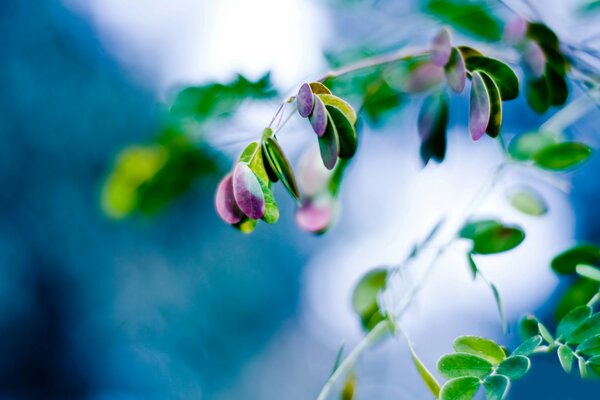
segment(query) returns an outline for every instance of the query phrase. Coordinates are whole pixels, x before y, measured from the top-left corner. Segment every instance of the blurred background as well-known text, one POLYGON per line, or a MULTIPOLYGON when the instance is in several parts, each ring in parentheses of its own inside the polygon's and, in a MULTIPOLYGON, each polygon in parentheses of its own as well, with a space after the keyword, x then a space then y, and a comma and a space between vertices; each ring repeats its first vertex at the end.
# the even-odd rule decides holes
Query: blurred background
MULTIPOLYGON (((280 186, 275 191, 283 213, 278 225, 260 225, 252 235, 243 235, 220 221, 213 208, 214 188, 247 142, 256 139, 282 99, 294 92, 300 83, 324 74, 334 56, 360 51, 387 51, 407 44, 427 46, 441 23, 425 13, 419 1, 185 0, 3 0, 0 4, 0 136, 0 399, 314 399, 330 372, 341 343, 350 348, 364 335, 349 303, 353 285, 371 267, 399 263, 442 217, 458 212, 502 159, 491 139, 473 143, 467 132, 468 93, 453 97, 446 162, 422 167, 418 154, 417 103, 402 98, 403 108, 382 122, 362 121, 360 151, 348 171, 340 197, 342 210, 338 223, 324 236, 315 237, 299 230, 294 223, 294 205, 280 186), (256 104, 245 104, 230 122, 215 125, 202 141, 210 156, 195 162, 201 178, 181 183, 181 193, 158 212, 113 219, 102 208, 102 190, 121 149, 153 141, 164 127, 166 106, 179 88, 214 81, 230 81, 240 72, 253 82, 268 72, 279 95, 256 104)), ((502 293, 511 330, 504 337, 489 289, 479 281, 471 282, 461 247, 447 253, 403 322, 424 361, 432 370, 438 357, 451 349, 452 339, 461 334, 483 335, 513 347, 517 342, 516 321, 528 311, 552 325, 555 308, 571 282, 554 275, 548 265, 553 256, 578 241, 600 242, 600 157, 595 157, 573 175, 560 177, 573 185, 567 194, 536 174, 512 170, 475 210, 476 215, 493 216, 524 227, 528 236, 523 245, 511 252, 480 260, 480 265, 502 293), (545 197, 551 211, 543 217, 523 216, 509 207, 505 193, 517 184, 529 184, 545 197)), ((428 399, 402 340, 391 340, 366 353, 357 366, 359 399, 428 399)), ((579 1, 506 2, 526 17, 543 20, 566 41, 600 50, 600 13, 578 14, 579 1)), ((528 377, 515 383, 510 399, 591 399, 598 395, 600 384, 564 374, 555 358, 538 356, 528 377)), ((506 104, 504 132, 509 136, 535 129, 552 114, 535 115, 522 98, 506 104)), ((305 147, 315 144, 305 122, 295 117, 279 136, 294 164, 305 147)), ((599 149, 598 122, 600 113, 593 109, 565 134, 599 149)), ((505 19, 515 14, 497 1, 489 7, 505 19)), ((577 85, 572 85, 571 100, 585 95, 577 85)), ((457 43, 472 40, 457 34, 457 43)))

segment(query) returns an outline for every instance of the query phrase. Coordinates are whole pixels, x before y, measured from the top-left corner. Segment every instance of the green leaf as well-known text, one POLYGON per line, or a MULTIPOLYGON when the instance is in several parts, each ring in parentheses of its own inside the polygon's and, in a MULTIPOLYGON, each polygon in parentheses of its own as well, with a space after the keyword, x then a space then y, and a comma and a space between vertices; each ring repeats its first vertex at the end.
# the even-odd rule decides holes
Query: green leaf
POLYGON ((438 371, 445 377, 449 379, 454 378, 468 376, 482 377, 491 373, 493 369, 493 364, 481 357, 471 354, 463 353, 446 354, 440 358, 437 364, 438 371))
POLYGON ((507 327, 507 323, 503 305, 501 297, 497 288, 493 283, 489 283, 489 286, 492 291, 498 312, 501 320, 503 333, 506 333, 507 327))
POLYGON ((465 59, 466 66, 467 70, 472 72, 477 71, 482 71, 491 77, 498 87, 501 97, 503 101, 511 100, 517 98, 519 93, 519 81, 517 76, 513 70, 506 64, 501 61, 492 58, 480 56, 472 56, 465 59))
POLYGON ((440 393, 440 400, 472 400, 480 386, 481 382, 478 377, 467 376, 447 381, 443 386, 440 393))
POLYGON ((342 344, 339 349, 337 353, 335 358, 334 363, 330 376, 333 375, 338 368, 342 360, 342 358, 344 351, 344 344, 342 344))
POLYGON ((445 157, 447 141, 446 138, 446 132, 448 117, 448 98, 444 91, 439 94, 428 96, 424 101, 418 116, 418 130, 421 141, 420 153, 423 164, 426 165, 431 158, 441 162, 445 157))
POLYGON ((496 371, 496 374, 503 375, 511 379, 511 380, 520 378, 526 374, 530 367, 530 361, 528 357, 520 355, 512 356, 507 358, 499 365, 496 371))
POLYGON ((514 190, 509 193, 509 200, 513 207, 527 215, 536 216, 540 216, 546 214, 548 210, 548 208, 542 197, 536 192, 529 188, 523 188, 518 190, 514 190))
POLYGON ((507 377, 500 375, 494 375, 486 378, 484 382, 484 386, 486 394, 486 400, 500 400, 504 399, 508 391, 510 383, 509 379, 507 377))
POLYGON ((596 335, 587 339, 577 346, 576 351, 581 354, 589 356, 595 356, 600 355, 600 335, 596 335))
POLYGON ((600 356, 593 356, 588 360, 586 364, 588 365, 597 376, 600 376, 600 356))
POLYGON ((557 352, 561 366, 566 373, 570 373, 572 369, 572 366, 574 358, 574 354, 572 350, 569 346, 565 345, 560 345, 557 352))
POLYGON ((477 278, 478 268, 473 258, 473 256, 471 252, 468 252, 467 255, 468 262, 472 276, 473 279, 477 278))
POLYGON ((324 134, 318 138, 319 148, 322 160, 325 167, 330 170, 334 168, 337 162, 340 146, 337 130, 329 114, 327 116, 328 122, 324 134))
POLYGON ((496 220, 489 220, 480 220, 468 221, 461 229, 459 233, 459 237, 473 240, 483 232, 491 228, 502 226, 500 222, 496 220))
POLYGON ((557 319, 561 319, 565 314, 577 306, 584 305, 598 292, 600 284, 597 282, 584 278, 579 278, 569 287, 563 295, 558 304, 555 311, 555 315, 557 319))
POLYGON ((356 112, 351 105, 342 99, 334 95, 330 94, 319 94, 318 96, 326 106, 331 106, 335 107, 341 111, 346 117, 350 122, 353 126, 356 122, 357 118, 356 112))
POLYGON ((340 399, 343 400, 352 400, 355 398, 356 386, 356 376, 354 373, 350 373, 346 379, 346 380, 342 388, 340 399))
POLYGON ((568 97, 568 88, 564 73, 562 74, 557 71, 557 69, 550 64, 547 64, 545 70, 545 77, 549 90, 550 104, 555 106, 559 106, 563 105, 566 101, 568 97))
POLYGON ((258 177, 264 181, 262 182, 269 182, 269 177, 265 168, 263 157, 263 152, 259 143, 257 142, 251 142, 243 151, 239 158, 240 162, 245 162, 255 174, 258 177))
POLYGON ((528 103, 532 110, 538 113, 545 113, 549 109, 550 105, 550 90, 545 76, 534 79, 528 79, 526 82, 526 98, 528 103))
POLYGON ((586 379, 588 376, 588 372, 586 364, 586 361, 582 358, 578 358, 578 366, 580 374, 580 376, 584 379, 586 379))
POLYGON ((384 319, 383 315, 380 310, 378 302, 378 297, 381 291, 385 288, 387 277, 387 270, 379 268, 367 272, 359 281, 354 289, 352 297, 352 303, 354 310, 360 318, 363 326, 367 330, 378 322, 384 319))
POLYGON ((576 272, 581 276, 585 278, 599 282, 600 282, 600 268, 585 264, 580 264, 576 266, 576 272))
POLYGON ((582 264, 595 264, 600 262, 600 247, 590 244, 579 244, 557 255, 551 262, 552 269, 559 274, 572 274, 576 272, 577 265, 582 264))
POLYGON ((534 155, 541 151, 543 149, 556 143, 556 139, 551 133, 539 132, 529 132, 517 136, 511 141, 508 150, 511 157, 516 160, 521 161, 528 161, 533 159, 534 155))
POLYGON ((440 390, 440 386, 435 378, 420 359, 414 350, 413 346, 409 342, 409 347, 411 354, 413 362, 415 365, 419 374, 427 387, 430 391, 435 397, 435 398, 439 398, 440 390))
POLYGON ((263 181, 262 178, 258 177, 258 181, 260 185, 261 189, 263 193, 265 205, 265 212, 262 218, 266 223, 273 224, 277 222, 279 218, 280 214, 278 206, 272 192, 269 187, 268 184, 263 181))
POLYGON ((511 250, 519 245, 525 238, 525 234, 521 229, 521 228, 515 225, 516 226, 497 226, 486 229, 473 239, 473 252, 477 254, 494 254, 511 250))
POLYGON ((539 152, 535 154, 534 159, 536 165, 541 168, 550 170, 559 171, 567 170, 577 166, 586 160, 591 156, 592 152, 591 148, 583 144, 574 142, 565 142, 545 147, 539 152))
POLYGON ((277 175, 291 196, 297 201, 300 197, 299 191, 292 168, 283 151, 276 140, 270 137, 262 142, 262 148, 270 167, 277 175))
POLYGON ((548 46, 554 48, 559 48, 559 40, 556 34, 552 30, 542 23, 538 22, 529 22, 526 34, 527 37, 535 41, 541 45, 548 46))
POLYGON ((503 30, 502 26, 499 20, 488 12, 489 8, 484 2, 471 2, 444 0, 430 0, 425 6, 425 12, 430 14, 451 25, 464 33, 477 36, 483 39, 494 41, 501 39, 503 30))
POLYGON ((538 322, 538 328, 539 332, 543 339, 550 343, 550 344, 554 342, 554 339, 552 335, 546 327, 540 322, 538 322))
POLYGON ((519 355, 528 356, 533 353, 542 342, 543 338, 539 335, 534 335, 536 336, 532 336, 524 341, 510 354, 514 356, 519 355))
POLYGON ((539 334, 539 322, 534 316, 530 315, 525 315, 527 316, 522 317, 519 324, 519 334, 522 340, 527 339, 539 334))
POLYGON ((348 159, 354 156, 357 148, 358 140, 356 129, 341 110, 335 106, 327 105, 326 108, 337 131, 339 142, 339 157, 343 159, 348 159))
POLYGON ((453 344, 454 350, 458 353, 466 353, 478 356, 488 361, 494 365, 498 364, 504 360, 506 356, 502 348, 493 341, 482 337, 472 336, 461 336, 456 339, 453 344))
POLYGON ((481 76, 486 87, 489 98, 490 108, 490 115, 487 127, 486 128, 486 133, 491 137, 497 137, 500 133, 502 122, 502 103, 498 86, 496 84, 488 74, 482 71, 481 76))
POLYGON ((592 310, 589 306, 583 305, 573 309, 566 314, 560 321, 557 328, 556 334, 558 339, 570 338, 570 334, 584 321, 591 316, 592 310))
POLYGON ((249 234, 253 232, 258 222, 257 220, 246 217, 239 222, 233 225, 234 227, 240 231, 245 234, 249 234))
POLYGON ((567 343, 572 344, 578 344, 596 335, 600 334, 600 313, 596 313, 585 320, 574 329, 570 334, 566 336, 567 343))

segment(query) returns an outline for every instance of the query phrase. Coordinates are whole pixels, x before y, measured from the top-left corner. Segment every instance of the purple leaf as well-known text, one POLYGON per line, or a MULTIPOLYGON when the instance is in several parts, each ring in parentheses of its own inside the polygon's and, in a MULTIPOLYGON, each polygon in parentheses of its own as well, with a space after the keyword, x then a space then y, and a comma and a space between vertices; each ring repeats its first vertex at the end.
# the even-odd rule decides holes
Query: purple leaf
POLYGON ((473 140, 477 141, 482 137, 486 130, 490 116, 491 109, 490 102, 486 86, 479 72, 475 71, 472 76, 472 85, 470 99, 470 105, 469 128, 473 140))
POLYGON ((464 60, 462 55, 457 48, 452 48, 450 58, 445 68, 445 73, 448 84, 451 89, 457 93, 461 93, 464 89, 466 81, 466 68, 464 60))
POLYGON ((242 212, 236 204, 233 191, 232 174, 228 173, 220 182, 217 189, 215 199, 215 204, 217 212, 224 221, 230 224, 235 224, 241 221, 244 216, 242 212))
POLYGON ((523 56, 525 64, 528 70, 534 78, 540 78, 544 74, 546 63, 546 57, 542 49, 539 44, 533 41, 527 41, 524 48, 523 56))
POLYGON ((324 104, 322 100, 318 96, 314 96, 314 106, 313 111, 309 118, 311 124, 316 134, 320 137, 324 135, 327 129, 328 121, 328 115, 324 104))
POLYGON ((410 72, 402 86, 402 90, 408 93, 420 93, 428 90, 444 81, 444 69, 430 62, 424 62, 417 66, 412 70, 410 72))
POLYGON ((321 159, 318 148, 310 146, 302 156, 299 163, 297 176, 298 180, 298 185, 303 196, 313 197, 325 190, 332 175, 332 171, 325 168, 321 159))
POLYGON ((515 44, 520 42, 525 36, 528 26, 528 22, 524 19, 520 17, 517 17, 506 24, 504 32, 504 39, 507 43, 511 44, 515 44))
POLYGON ((448 62, 450 58, 451 48, 451 43, 450 32, 446 28, 442 28, 436 35, 433 40, 432 44, 431 57, 432 63, 440 67, 444 67, 448 62))
POLYGON ((253 219, 259 219, 263 217, 265 210, 265 205, 264 196, 258 179, 246 163, 238 163, 234 169, 233 176, 233 189, 235 200, 238 206, 244 214, 253 219))
POLYGON ((338 136, 337 131, 331 117, 327 116, 328 120, 326 130, 323 136, 319 137, 319 146, 322 160, 326 168, 330 170, 334 168, 338 158, 339 148, 339 140, 338 136))
POLYGON ((297 97, 297 105, 298 111, 301 117, 306 118, 311 114, 314 106, 314 96, 309 84, 305 83, 300 87, 297 97))
POLYGON ((296 211, 296 222, 300 228, 306 231, 314 233, 323 233, 329 226, 333 220, 335 208, 335 201, 328 196, 327 198, 315 202, 311 200, 306 200, 302 207, 296 211))

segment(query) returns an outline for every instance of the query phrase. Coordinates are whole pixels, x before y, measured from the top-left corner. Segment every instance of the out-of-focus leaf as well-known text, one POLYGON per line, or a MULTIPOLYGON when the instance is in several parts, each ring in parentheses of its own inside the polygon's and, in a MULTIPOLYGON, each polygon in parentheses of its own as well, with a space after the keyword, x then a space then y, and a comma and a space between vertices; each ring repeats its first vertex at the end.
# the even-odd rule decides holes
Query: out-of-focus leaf
POLYGON ((335 126, 329 115, 327 114, 328 121, 326 125, 326 129, 323 135, 319 137, 318 141, 322 160, 326 168, 330 170, 334 168, 338 158, 339 150, 340 146, 338 134, 335 126))
POLYGON ((502 226, 500 222, 496 220, 487 219, 485 220, 472 220, 467 222, 461 229, 459 233, 459 237, 473 240, 479 235, 486 230, 490 228, 502 226))
POLYGON ((577 274, 585 278, 599 282, 600 282, 600 268, 589 265, 584 264, 581 264, 577 265, 576 270, 577 274))
POLYGON ((378 124, 384 115, 398 108, 402 103, 402 97, 401 93, 390 86, 385 79, 375 79, 365 88, 361 109, 373 124, 378 124))
POLYGON ((503 30, 501 23, 497 18, 489 13, 489 5, 485 2, 468 2, 453 0, 429 0, 425 6, 425 11, 445 22, 453 26, 464 33, 474 35, 484 39, 493 41, 500 40, 502 36, 503 30))
POLYGON ((540 216, 546 214, 548 210, 547 204, 541 196, 536 192, 529 188, 520 188, 520 189, 512 191, 508 194, 510 203, 518 210, 525 214, 533 216, 540 216))
POLYGON ((381 291, 385 288, 387 277, 387 269, 377 268, 366 273, 359 281, 354 289, 352 297, 352 304, 355 311, 360 318, 364 328, 368 329, 373 326, 378 322, 384 319, 383 315, 380 310, 378 302, 378 297, 381 291), (380 319, 375 322, 374 317, 380 319))
POLYGON ((551 263, 552 269, 559 274, 575 274, 577 265, 582 264, 590 264, 592 265, 600 262, 600 247, 592 244, 579 244, 555 256, 551 263))
POLYGON ((434 64, 440 67, 444 67, 448 63, 450 56, 451 48, 451 38, 450 33, 447 28, 442 28, 435 36, 432 42, 431 55, 431 59, 434 64))
POLYGON ((411 353, 412 359, 423 381, 432 394, 438 399, 440 392, 440 385, 432 374, 417 355, 413 347, 409 341, 409 348, 411 353))
POLYGON ((562 106, 566 101, 568 97, 568 88, 566 78, 562 75, 551 65, 547 65, 545 71, 545 77, 549 91, 550 100, 550 104, 556 106, 562 106))
POLYGON ((472 336, 461 336, 456 339, 453 344, 454 350, 459 353, 466 353, 475 355, 485 359, 494 365, 498 364, 504 360, 506 356, 502 348, 493 341, 482 337, 472 336))
POLYGON ((580 278, 568 288, 561 298, 555 310, 555 316, 558 321, 569 311, 578 306, 584 305, 599 291, 599 283, 584 278, 580 278))
POLYGON ((552 335, 545 325, 540 322, 538 322, 538 329, 540 334, 545 341, 549 343, 553 343, 554 339, 552 335))
POLYGON ((477 50, 471 47, 467 46, 458 46, 457 48, 461 54, 464 60, 470 57, 483 57, 483 54, 477 50))
POLYGON ((300 196, 293 170, 283 151, 276 140, 271 137, 264 139, 262 145, 263 152, 266 159, 273 172, 277 175, 291 196, 297 201, 300 197, 300 196))
POLYGON ((580 13, 585 14, 592 13, 596 12, 600 10, 600 0, 588 0, 587 2, 580 6, 580 13))
POLYGON ((324 233, 330 226, 335 218, 336 208, 336 204, 335 199, 327 192, 313 198, 303 200, 302 206, 296 211, 296 222, 300 228, 311 233, 320 234, 324 233))
POLYGON ((443 376, 449 379, 468 376, 475 377, 482 377, 487 375, 493 371, 493 364, 481 357, 472 354, 464 353, 454 353, 442 356, 437 363, 437 369, 443 376))
POLYGON ((540 113, 544 113, 549 109, 550 105, 550 90, 548 86, 548 83, 544 76, 536 79, 528 79, 526 82, 526 98, 529 105, 535 112, 540 113))
POLYGON ((519 245, 525 239, 525 233, 517 226, 512 226, 496 225, 484 230, 473 238, 473 252, 476 254, 493 254, 511 250, 519 245))
POLYGON ((570 373, 572 369, 572 366, 574 358, 573 350, 569 346, 565 345, 560 345, 557 352, 560 363, 563 369, 566 373, 570 373))
MULTIPOLYGON (((530 337, 521 343, 512 353, 513 356, 518 355, 528 356, 533 353, 536 348, 542 343, 542 337, 539 335, 535 335, 530 337)), ((537 330, 537 325, 536 328, 537 330)))
POLYGON ((265 202, 264 195, 259 182, 259 179, 246 163, 238 163, 235 167, 233 173, 233 190, 236 202, 241 211, 250 218, 254 219, 258 219, 262 218, 265 212, 265 202))
POLYGON ((559 48, 559 40, 556 34, 550 29, 542 23, 536 22, 529 22, 528 25, 526 34, 528 38, 532 39, 542 45, 554 48, 559 48))
POLYGON ((405 61, 392 69, 384 71, 384 76, 390 86, 403 92, 412 94, 425 92, 434 88, 442 84, 445 80, 444 68, 435 65, 430 60, 419 58, 405 61))
POLYGON ((356 376, 354 373, 350 373, 346 379, 346 380, 342 388, 341 395, 341 400, 352 400, 355 398, 356 384, 356 376))
POLYGON ((484 81, 479 71, 475 71, 472 76, 472 85, 470 97, 469 129, 473 140, 478 141, 483 135, 487 128, 490 117, 491 108, 489 95, 484 81))
POLYGON ((327 130, 328 126, 328 114, 326 110, 325 105, 319 96, 314 96, 314 106, 313 111, 309 118, 312 127, 316 134, 320 137, 324 135, 327 130))
POLYGON ((568 312, 560 321, 558 325, 556 334, 558 339, 568 339, 573 331, 584 321, 590 317, 592 313, 592 308, 586 305, 582 305, 575 308, 568 312))
POLYGON ((447 64, 444 68, 446 78, 448 85, 453 91, 457 93, 461 93, 464 89, 466 82, 466 66, 462 55, 460 51, 456 48, 452 48, 449 59, 447 64))
POLYGON ((246 217, 243 219, 239 223, 232 225, 241 232, 245 234, 249 234, 253 232, 258 222, 257 220, 246 217))
POLYGON ((507 322, 504 310, 502 299, 499 292, 497 288, 493 283, 489 283, 489 286, 492 292, 501 321, 502 325, 502 329, 505 334, 507 330, 507 322))
POLYGON ((485 84, 489 96, 490 110, 490 115, 486 131, 487 134, 492 137, 497 137, 500 133, 502 122, 502 102, 498 87, 494 81, 486 73, 482 71, 481 76, 485 84))
POLYGON ((458 378, 447 381, 443 386, 440 393, 440 400, 472 400, 479 388, 481 383, 479 378, 472 376, 466 376, 464 377, 458 378))
POLYGON ((177 95, 171 109, 172 114, 177 117, 186 118, 193 118, 201 122, 211 118, 227 116, 232 113, 241 102, 250 98, 259 99, 273 98, 278 93, 271 87, 270 74, 268 73, 255 82, 249 80, 240 74, 232 81, 226 84, 214 83, 201 86, 188 87, 180 91, 177 95))
POLYGON ((514 160, 525 161, 532 160, 535 155, 543 149, 556 143, 556 139, 552 134, 543 132, 528 132, 517 136, 510 142, 508 149, 510 155, 514 160))
POLYGON ((539 328, 537 319, 531 315, 527 315, 520 319, 519 326, 519 334, 522 340, 525 340, 539 334, 539 328))
POLYGON ((467 253, 467 257, 468 265, 469 265, 473 280, 474 279, 476 279, 478 272, 478 268, 473 258, 473 256, 471 252, 470 251, 467 253))
POLYGON ((524 45, 523 55, 523 59, 525 66, 526 73, 535 79, 541 78, 544 74, 546 66, 546 57, 543 50, 537 42, 528 39, 524 45))
POLYGON ((484 382, 484 386, 486 394, 486 400, 500 400, 504 399, 509 387, 510 382, 508 378, 504 376, 500 375, 494 375, 486 378, 484 382))
POLYGON ((505 359, 498 367, 496 371, 497 374, 505 376, 511 379, 518 379, 526 374, 530 367, 530 362, 529 358, 521 355, 517 355, 515 356, 511 356, 505 359))
POLYGON ((420 153, 423 164, 426 165, 431 158, 440 162, 444 159, 447 145, 446 134, 448 115, 448 102, 447 95, 443 92, 426 97, 419 113, 418 120, 418 130, 421 141, 420 153))
MULTIPOLYGON (((600 356, 593 356, 586 363, 589 367, 594 373, 596 377, 600 377, 600 356)), ((583 378, 583 373, 582 376, 583 378)))
POLYGON ((517 98, 519 93, 519 81, 514 71, 506 64, 501 61, 492 58, 480 56, 472 56, 465 59, 466 67, 468 71, 482 71, 489 75, 494 81, 498 87, 502 100, 511 100, 517 98))
POLYGON ((578 361, 578 365, 580 374, 582 378, 582 379, 586 379, 588 376, 588 374, 586 362, 583 358, 579 358, 578 361))
POLYGON ((335 106, 327 105, 326 107, 330 116, 330 120, 335 126, 339 141, 339 152, 338 156, 341 158, 346 159, 353 157, 357 149, 358 139, 356 130, 354 126, 348 119, 345 113, 335 106))
POLYGON ((591 148, 581 143, 571 142, 564 142, 546 147, 534 155, 534 160, 537 166, 545 169, 559 171, 567 170, 575 167, 585 161, 591 156, 592 152, 591 148))

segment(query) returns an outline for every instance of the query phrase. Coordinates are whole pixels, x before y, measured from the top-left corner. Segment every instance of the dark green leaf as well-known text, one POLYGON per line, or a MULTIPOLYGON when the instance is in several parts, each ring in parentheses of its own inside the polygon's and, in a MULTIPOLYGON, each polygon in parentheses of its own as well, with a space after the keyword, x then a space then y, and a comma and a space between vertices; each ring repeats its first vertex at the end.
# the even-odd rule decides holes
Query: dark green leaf
POLYGON ((518 190, 514 190, 509 193, 509 199, 511 204, 518 210, 528 215, 535 216, 540 216, 546 214, 548 210, 548 208, 542 197, 536 192, 529 188, 523 188, 518 190))
POLYGON ((526 98, 528 103, 532 110, 538 113, 545 113, 549 109, 550 105, 550 90, 548 86, 548 82, 544 76, 536 79, 528 79, 526 82, 526 98))
POLYGON ((509 153, 514 160, 525 161, 532 160, 535 154, 536 154, 546 147, 550 146, 556 143, 556 140, 552 134, 541 132, 529 132, 517 136, 511 141, 508 149, 509 153))
POLYGON ((509 387, 510 382, 508 378, 504 376, 500 375, 492 375, 494 376, 487 377, 484 382, 484 386, 486 394, 486 400, 500 400, 504 399, 509 387))
POLYGON ((597 375, 595 376, 600 376, 600 356, 592 356, 587 362, 587 364, 592 371, 597 375))
POLYGON ((530 338, 539 334, 539 330, 538 321, 534 316, 530 315, 525 315, 527 316, 522 317, 519 324, 519 334, 522 340, 530 338))
POLYGON ((568 312, 560 321, 557 328, 556 334, 558 339, 566 339, 570 338, 570 334, 584 321, 591 316, 592 310, 588 305, 583 305, 575 308, 568 312))
POLYGON ((511 379, 518 379, 526 374, 530 367, 530 361, 528 357, 520 355, 512 356, 507 358, 499 365, 496 371, 496 374, 503 375, 511 379))
POLYGON ((483 56, 483 54, 477 50, 471 47, 465 46, 458 46, 457 48, 463 57, 463 59, 466 59, 470 57, 479 56, 479 57, 483 56))
POLYGON ((489 229, 502 226, 500 222, 496 220, 491 220, 482 220, 468 221, 461 229, 459 233, 459 237, 473 240, 483 232, 489 229))
POLYGON ((498 60, 492 58, 480 56, 472 56, 465 59, 466 67, 468 71, 482 71, 489 75, 494 81, 498 87, 502 100, 511 100, 517 98, 519 93, 519 81, 514 71, 506 64, 498 60))
POLYGON ((442 356, 437 363, 437 369, 443 376, 449 379, 454 378, 468 376, 482 377, 487 375, 493 371, 493 364, 481 357, 472 354, 464 353, 454 353, 442 356))
POLYGON ((582 264, 595 264, 600 262, 600 247, 590 244, 582 244, 573 247, 561 253, 554 258, 551 263, 552 269, 559 274, 572 274, 576 272, 577 265, 582 264))
POLYGON ((431 158, 441 162, 444 158, 446 150, 446 132, 448 116, 448 102, 447 95, 443 92, 437 95, 432 95, 427 97, 424 102, 419 113, 418 120, 418 130, 421 141, 420 153, 423 164, 426 165, 431 158))
POLYGON ((320 152, 323 163, 326 168, 330 170, 334 168, 338 158, 339 150, 340 146, 338 134, 335 126, 330 116, 326 115, 328 120, 324 134, 318 138, 320 152))
POLYGON ((581 354, 589 356, 596 356, 600 355, 600 335, 596 335, 587 339, 577 346, 576 351, 581 354))
MULTIPOLYGON (((510 354, 514 356, 519 355, 528 356, 533 353, 536 348, 542 343, 542 337, 539 335, 535 335, 530 337, 524 341, 510 354)), ((536 328, 537 330, 537 325, 536 328)))
POLYGON ((600 334, 600 313, 596 313, 590 317, 585 320, 574 329, 566 338, 567 342, 570 344, 578 344, 594 336, 600 334))
POLYGON ((473 280, 474 279, 476 279, 478 271, 478 268, 473 258, 473 256, 471 252, 469 251, 467 254, 468 263, 469 265, 473 280))
POLYGON ((375 269, 370 271, 361 278, 354 289, 352 297, 352 304, 355 311, 359 316, 364 327, 366 328, 373 323, 373 317, 376 316, 380 318, 378 322, 384 319, 380 311, 378 301, 378 297, 381 291, 385 288, 387 276, 387 269, 375 269))
POLYGON ((503 30, 499 20, 488 12, 489 8, 484 2, 468 2, 453 0, 430 0, 425 7, 426 12, 453 26, 464 33, 475 35, 483 39, 495 41, 501 39, 503 30))
POLYGON ((270 137, 263 141, 262 146, 264 154, 265 155, 270 167, 277 175, 287 190, 294 199, 298 200, 300 196, 295 177, 292 168, 283 151, 275 139, 270 137))
POLYGON ((479 378, 470 376, 466 376, 460 378, 449 380, 443 386, 440 393, 440 400, 472 400, 479 388, 481 383, 479 378))
POLYGON ((335 106, 327 105, 326 107, 332 121, 335 126, 339 141, 339 158, 348 159, 354 156, 357 148, 358 140, 356 129, 341 110, 335 106))
POLYGON ((504 352, 499 345, 498 345, 493 341, 482 337, 472 336, 461 336, 454 341, 453 346, 454 350, 458 353, 466 353, 478 356, 488 361, 494 365, 498 364, 503 361, 506 357, 504 352))
POLYGON ((557 352, 560 363, 563 369, 566 373, 570 373, 572 369, 572 366, 574 358, 574 354, 572 350, 569 346, 565 345, 560 345, 557 352))
POLYGON ((540 44, 555 48, 558 48, 559 44, 559 40, 556 34, 550 29, 542 23, 536 22, 530 22, 526 33, 527 37, 534 40, 540 44))
POLYGON ((440 386, 435 378, 420 359, 417 355, 414 349, 409 342, 409 349, 410 349, 413 362, 415 365, 419 374, 427 387, 433 395, 438 399, 440 391, 440 386))
POLYGON ((473 241, 473 252, 477 254, 493 254, 508 251, 518 246, 525 239, 525 233, 517 226, 496 226, 485 230, 475 237, 473 241))
POLYGON ((487 127, 486 128, 486 133, 491 137, 497 137, 500 133, 502 122, 502 103, 498 87, 489 75, 484 72, 481 72, 481 76, 485 84, 489 98, 490 108, 490 115, 487 127))
POLYGON ((556 308, 555 313, 556 318, 560 319, 568 312, 577 306, 584 305, 599 291, 599 283, 585 278, 580 278, 571 285, 566 291, 560 300, 556 308))
POLYGON ((591 148, 581 143, 571 142, 564 142, 546 147, 534 155, 534 160, 537 166, 545 169, 559 171, 571 169, 589 158, 592 152, 591 148))
POLYGON ((565 77, 558 72, 554 67, 548 64, 545 70, 545 77, 548 86, 550 99, 550 104, 556 106, 562 106, 566 101, 568 97, 568 88, 567 83, 565 77))

